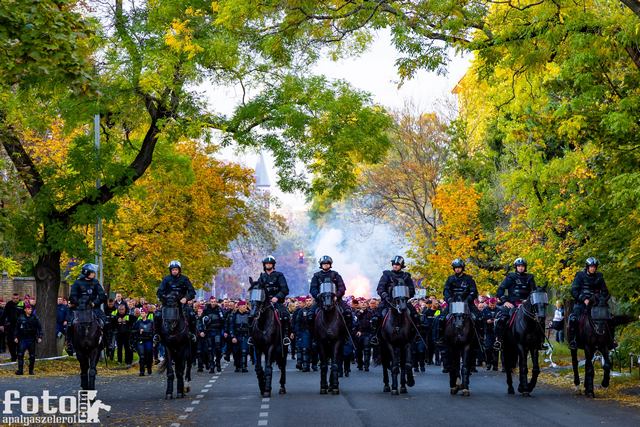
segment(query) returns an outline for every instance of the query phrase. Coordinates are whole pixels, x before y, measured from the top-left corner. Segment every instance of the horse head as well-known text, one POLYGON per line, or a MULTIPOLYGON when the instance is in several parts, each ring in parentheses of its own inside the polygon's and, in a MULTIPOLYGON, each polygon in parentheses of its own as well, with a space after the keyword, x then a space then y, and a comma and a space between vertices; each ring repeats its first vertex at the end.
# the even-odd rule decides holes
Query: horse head
POLYGON ((407 306, 409 297, 409 287, 405 285, 404 280, 400 279, 392 288, 392 300, 394 308, 399 312, 397 313, 403 313, 407 310, 407 306))
POLYGON ((529 302, 531 306, 531 309, 535 315, 538 321, 543 321, 546 316, 546 312, 548 304, 548 295, 546 291, 546 287, 538 287, 529 295, 529 302))
POLYGON ((179 304, 178 295, 172 292, 165 298, 165 302, 162 308, 162 316, 163 324, 167 326, 167 332, 172 333, 176 330, 180 319, 184 319, 184 314, 180 309, 179 304))
POLYGON ((320 284, 319 297, 319 301, 321 308, 325 311, 330 311, 335 308, 336 300, 336 287, 334 283, 327 277, 324 282, 320 284))
POLYGON ((597 335, 603 335, 607 332, 608 324, 612 317, 608 303, 606 298, 596 295, 593 298, 595 304, 591 306, 590 313, 591 320, 595 331, 597 335))
POLYGON ((469 306, 467 301, 455 301, 450 304, 449 308, 449 312, 454 318, 454 326, 458 329, 463 327, 465 319, 470 316, 470 311, 469 306))
POLYGON ((249 317, 255 319, 262 311, 265 305, 266 301, 266 293, 264 289, 257 288, 251 290, 249 294, 249 300, 250 308, 249 317))

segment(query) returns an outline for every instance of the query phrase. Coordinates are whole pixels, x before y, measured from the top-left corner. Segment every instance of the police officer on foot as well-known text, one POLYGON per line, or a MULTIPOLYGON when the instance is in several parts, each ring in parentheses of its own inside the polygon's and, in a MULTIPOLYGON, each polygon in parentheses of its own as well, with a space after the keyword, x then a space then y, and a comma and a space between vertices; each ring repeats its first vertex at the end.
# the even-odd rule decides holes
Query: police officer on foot
POLYGON ((41 343, 43 335, 42 327, 40 322, 36 315, 32 313, 32 308, 28 300, 24 306, 24 311, 17 319, 14 342, 17 344, 17 356, 18 370, 14 373, 17 375, 23 375, 24 363, 24 357, 25 351, 29 351, 29 375, 34 375, 35 360, 36 354, 36 342, 41 343))

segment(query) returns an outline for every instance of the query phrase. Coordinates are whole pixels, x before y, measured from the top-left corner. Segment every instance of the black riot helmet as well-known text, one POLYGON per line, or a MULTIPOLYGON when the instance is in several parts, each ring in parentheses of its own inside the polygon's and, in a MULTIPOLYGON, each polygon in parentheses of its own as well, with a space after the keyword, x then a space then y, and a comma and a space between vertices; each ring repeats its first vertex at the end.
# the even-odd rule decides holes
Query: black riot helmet
POLYGON ((596 258, 592 257, 588 257, 585 263, 585 268, 588 269, 588 267, 593 266, 599 267, 599 262, 596 258))
POLYGON ((323 255, 319 260, 319 263, 320 267, 324 264, 328 264, 332 265, 333 263, 333 261, 331 257, 327 255, 323 255))
POLYGON ((270 256, 266 256, 262 261, 263 267, 268 263, 273 264, 274 268, 275 268, 276 263, 276 259, 273 256, 269 255, 270 256))
POLYGON ((458 268, 462 268, 464 271, 465 265, 464 261, 458 258, 457 258, 452 261, 451 265, 453 269, 458 268))
POLYGON ((168 266, 170 273, 172 269, 177 268, 181 271, 182 269, 181 262, 177 260, 172 260, 169 264, 169 266, 168 266))
POLYGON ((525 271, 526 271, 527 265, 527 263, 525 259, 521 257, 519 257, 515 259, 513 263, 514 267, 515 268, 516 268, 520 265, 522 265, 525 267, 525 271))
POLYGON ((393 257, 393 258, 391 261, 392 266, 395 265, 400 265, 403 269, 405 266, 404 257, 397 255, 393 257))
POLYGON ((98 269, 97 265, 91 263, 87 263, 82 266, 81 273, 82 276, 87 277, 91 273, 97 274, 98 269))

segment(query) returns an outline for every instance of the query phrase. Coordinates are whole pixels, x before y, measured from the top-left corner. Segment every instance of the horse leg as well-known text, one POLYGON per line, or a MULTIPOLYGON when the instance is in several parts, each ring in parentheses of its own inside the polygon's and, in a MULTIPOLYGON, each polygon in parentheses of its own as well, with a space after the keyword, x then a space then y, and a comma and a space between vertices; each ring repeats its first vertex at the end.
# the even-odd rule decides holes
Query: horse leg
POLYGON ((259 388, 261 395, 265 390, 265 376, 264 371, 262 365, 262 352, 256 348, 255 353, 255 370, 258 382, 259 388))
POLYGON ((339 368, 338 364, 340 363, 343 343, 339 339, 333 344, 331 365, 330 386, 330 390, 333 395, 339 395, 339 383, 338 372, 339 368))
POLYGON ((608 348, 606 348, 602 351, 603 359, 603 378, 601 383, 602 387, 607 388, 609 385, 610 380, 611 362, 609 354, 608 348))
POLYGON ((519 381, 518 392, 523 394, 527 393, 528 374, 527 353, 523 345, 519 343, 517 347, 518 349, 519 376, 519 381))
MULTIPOLYGON (((281 355, 282 357, 279 364, 280 374, 280 387, 279 394, 286 394, 286 387, 285 389, 286 381, 286 366, 287 360, 286 353, 285 353, 281 355)), ((297 357, 300 357, 299 353, 297 357)))
POLYGON ((172 356, 173 349, 171 349, 167 344, 165 351, 165 361, 167 381, 167 386, 165 394, 165 399, 173 399, 173 384, 175 375, 174 370, 172 356))
POLYGON ((413 387, 415 385, 415 381, 412 368, 413 362, 412 364, 412 359, 411 344, 409 343, 405 345, 405 352, 404 350, 405 358, 405 364, 404 364, 406 372, 406 383, 409 387, 413 387))
POLYGON ((80 364, 81 374, 80 373, 81 379, 81 388, 84 390, 89 390, 88 377, 89 364, 88 357, 78 351, 79 349, 76 348, 76 355, 78 360, 80 364))
POLYGON ((452 347, 447 350, 447 355, 448 359, 447 361, 449 368, 448 367, 449 372, 450 392, 453 395, 457 394, 459 388, 457 383, 459 375, 460 369, 460 355, 458 351, 452 347))
POLYGON ((578 365, 578 361, 577 350, 571 350, 572 367, 573 369, 574 376, 574 380, 575 392, 579 392, 580 379, 578 365))
POLYGON ((584 350, 585 358, 585 381, 584 379, 585 396, 590 397, 595 397, 594 390, 594 374, 593 355, 594 353, 591 348, 587 345, 585 345, 585 352, 584 350))
POLYGON ((177 381, 176 394, 176 398, 181 398, 185 397, 184 388, 184 380, 185 362, 184 354, 178 354, 175 359, 175 372, 177 381))
MULTIPOLYGON (((508 385, 508 394, 515 394, 515 391, 513 387, 513 380, 512 376, 514 364, 512 361, 513 356, 508 349, 507 351, 505 346, 503 351, 503 368, 505 369, 507 385, 508 385)), ((495 353, 496 361, 499 354, 495 353)))
POLYGON ((537 379, 539 375, 540 371, 539 360, 539 352, 535 346, 531 351, 532 367, 532 376, 527 388, 529 393, 533 391, 537 383, 537 379))
POLYGON ((391 390, 392 388, 391 395, 399 395, 398 386, 398 377, 400 369, 399 348, 393 347, 389 344, 390 349, 392 356, 392 381, 391 390))
POLYGON ((320 353, 320 394, 327 394, 328 388, 327 380, 328 368, 328 352, 326 348, 326 344, 322 343, 317 347, 320 353))
MULTIPOLYGON (((404 345, 400 350, 399 358, 400 368, 400 393, 402 394, 407 393, 406 380, 407 371, 406 360, 407 359, 406 352, 406 348, 404 345)), ((413 371, 413 367, 409 365, 408 369, 409 373, 413 371)), ((411 351, 411 349, 408 350, 411 351)))
POLYGON ((191 372, 194 360, 192 356, 193 355, 192 348, 190 347, 186 349, 185 361, 186 359, 185 371, 184 392, 187 393, 191 390, 190 384, 191 378, 191 372))
POLYGON ((99 358, 99 348, 94 348, 90 354, 89 359, 88 382, 88 390, 95 390, 95 383, 97 371, 97 362, 99 358))
POLYGON ((475 357, 471 358, 473 354, 475 356, 470 344, 468 344, 462 349, 461 374, 461 385, 463 396, 469 396, 470 394, 469 390, 470 372, 473 365, 471 364, 475 364, 475 357))
POLYGON ((272 359, 273 355, 273 345, 270 345, 269 349, 265 353, 265 365, 264 369, 265 373, 265 379, 264 381, 265 385, 264 390, 262 394, 263 397, 269 397, 271 393, 272 387, 272 375, 273 369, 272 365, 273 361, 272 359))

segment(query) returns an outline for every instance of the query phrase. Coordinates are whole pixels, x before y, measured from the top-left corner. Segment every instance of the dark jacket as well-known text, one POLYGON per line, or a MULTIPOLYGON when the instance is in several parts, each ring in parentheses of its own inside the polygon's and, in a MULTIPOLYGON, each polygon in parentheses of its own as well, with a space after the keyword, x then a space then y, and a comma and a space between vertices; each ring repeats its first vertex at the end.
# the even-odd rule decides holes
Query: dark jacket
POLYGON ((225 327, 225 319, 223 311, 219 306, 215 307, 212 307, 208 304, 207 307, 204 311, 204 317, 203 319, 206 331, 223 331, 225 327))
POLYGON ((154 333, 154 321, 147 318, 147 320, 138 319, 135 323, 132 329, 132 337, 137 341, 147 341, 152 340, 154 333))
POLYGON ((289 293, 289 290, 286 279, 283 273, 274 270, 270 273, 265 272, 261 273, 257 281, 255 281, 248 291, 255 289, 261 289, 265 290, 267 300, 274 297, 278 298, 278 302, 282 304, 289 293))
POLYGON ((571 293, 576 304, 584 304, 584 300, 591 298, 595 295, 605 298, 606 302, 610 297, 609 292, 603 277, 603 274, 597 271, 594 275, 588 274, 586 270, 577 272, 572 284, 571 293))
POLYGON ((64 322, 67 321, 68 311, 68 306, 64 304, 58 304, 56 308, 56 334, 63 333, 65 332, 65 327, 64 322))
POLYGON ((466 301, 469 305, 470 309, 478 293, 476 284, 471 276, 463 272, 460 276, 454 274, 447 278, 444 288, 444 298, 447 302, 449 304, 457 301, 462 302, 466 301))
POLYGON ((20 340, 25 339, 34 339, 43 337, 42 327, 40 322, 38 318, 35 314, 28 316, 24 314, 18 317, 14 332, 15 336, 20 340))
POLYGON ((377 287, 377 292, 383 301, 392 296, 392 288, 396 285, 402 284, 402 283, 409 288, 409 298, 413 298, 415 295, 415 288, 414 283, 410 274, 406 272, 402 271, 397 272, 389 270, 384 270, 377 287))
POLYGON ((229 332, 231 337, 248 336, 250 327, 249 320, 249 315, 248 311, 244 313, 240 313, 239 311, 235 311, 234 313, 230 315, 229 332))
POLYGON ((509 302, 513 304, 524 301, 536 288, 534 277, 532 274, 526 273, 510 272, 505 278, 497 290, 497 297, 502 303, 509 302))
POLYGON ((343 297, 346 291, 346 287, 344 282, 340 274, 335 271, 331 270, 327 271, 321 270, 314 274, 311 280, 310 289, 310 293, 313 298, 317 298, 319 294, 320 290, 320 284, 325 282, 325 279, 328 279, 336 285, 336 296, 339 300, 343 297))
POLYGON ((187 276, 180 274, 177 276, 169 275, 163 278, 160 286, 157 291, 157 298, 164 304, 166 304, 168 296, 173 293, 176 295, 178 301, 185 297, 188 301, 194 299, 196 294, 192 284, 187 276))
POLYGON ((107 297, 101 284, 95 279, 87 280, 83 276, 75 281, 71 287, 69 301, 74 307, 74 309, 89 309, 93 308, 97 309, 107 301, 107 297))

